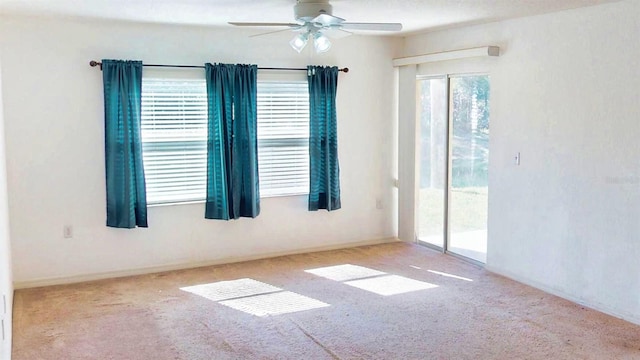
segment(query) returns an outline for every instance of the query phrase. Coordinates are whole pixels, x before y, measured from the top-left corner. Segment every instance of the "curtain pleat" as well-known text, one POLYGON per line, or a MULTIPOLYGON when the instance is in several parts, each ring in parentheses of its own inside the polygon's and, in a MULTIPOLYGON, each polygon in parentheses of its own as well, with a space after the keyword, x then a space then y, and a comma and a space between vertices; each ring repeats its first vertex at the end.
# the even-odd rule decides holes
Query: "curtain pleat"
POLYGON ((308 210, 313 211, 320 209, 325 209, 329 211, 341 209, 337 133, 336 96, 339 67, 308 66, 308 77, 310 112, 310 132, 309 145, 310 167, 310 187, 308 203, 308 210))
POLYGON ((257 147, 257 65, 210 64, 206 63, 205 67, 207 87, 208 105, 207 181, 207 195, 205 209, 205 218, 227 220, 242 217, 257 217, 260 211, 257 147))
POLYGON ((142 61, 102 60, 105 115, 105 153, 107 226, 121 228, 147 227, 147 208, 141 137, 141 105, 142 61))

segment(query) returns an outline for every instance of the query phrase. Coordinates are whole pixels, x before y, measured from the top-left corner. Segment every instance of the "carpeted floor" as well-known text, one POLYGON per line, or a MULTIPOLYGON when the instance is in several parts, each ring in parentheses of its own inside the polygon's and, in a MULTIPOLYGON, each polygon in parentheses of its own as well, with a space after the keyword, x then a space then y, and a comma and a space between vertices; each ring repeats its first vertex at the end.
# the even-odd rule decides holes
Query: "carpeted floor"
POLYGON ((422 359, 640 359, 640 327, 583 307, 490 273, 463 261, 413 244, 393 243, 349 249, 281 257, 263 260, 55 287, 20 290, 15 293, 13 359, 422 359))

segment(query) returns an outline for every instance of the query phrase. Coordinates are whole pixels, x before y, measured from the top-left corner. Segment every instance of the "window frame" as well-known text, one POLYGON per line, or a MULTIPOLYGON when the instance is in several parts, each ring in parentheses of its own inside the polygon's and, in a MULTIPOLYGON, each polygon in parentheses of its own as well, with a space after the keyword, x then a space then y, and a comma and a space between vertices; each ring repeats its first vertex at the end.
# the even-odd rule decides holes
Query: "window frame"
MULTIPOLYGON (((142 79, 143 83, 149 80, 163 80, 167 81, 196 80, 206 82, 202 75, 201 71, 190 69, 182 69, 160 68, 158 69, 146 69, 142 79)), ((307 83, 306 72, 290 72, 261 70, 258 75, 258 83, 307 83)), ((307 137, 297 142, 301 143, 304 142, 307 147, 306 159, 307 175, 306 185, 304 191, 263 192, 262 187, 260 183, 260 198, 266 198, 307 196, 309 192, 308 169, 309 165, 308 142, 308 126, 307 128, 307 137)), ((206 202, 206 183, 205 186, 205 192, 201 199, 180 199, 173 201, 148 201, 148 207, 166 206, 201 203, 206 202)), ((258 139, 258 154, 261 148, 268 148, 269 146, 260 145, 262 140, 258 139)), ((274 140, 275 147, 284 144, 274 140)), ((145 170, 145 182, 147 179, 147 174, 145 170)), ((144 147, 144 135, 142 147, 144 147)))
MULTIPOLYGON (((260 154, 262 149, 275 148, 281 147, 288 148, 294 151, 295 148, 301 149, 305 158, 304 162, 304 169, 300 167, 295 168, 304 171, 304 186, 303 182, 299 182, 297 187, 292 186, 288 187, 282 186, 279 191, 268 189, 263 193, 262 181, 267 177, 261 171, 260 180, 261 184, 260 191, 263 198, 274 197, 291 196, 308 195, 309 191, 309 113, 308 87, 306 77, 304 81, 296 80, 290 80, 284 81, 280 79, 276 80, 258 79, 258 89, 266 84, 282 84, 285 88, 294 84, 297 88, 304 84, 305 94, 300 96, 304 98, 302 114, 297 120, 300 127, 302 116, 307 115, 304 119, 303 129, 297 127, 289 137, 274 138, 270 139, 261 138, 260 130, 267 127, 260 125, 260 110, 258 110, 258 153, 260 154), (305 131, 304 136, 300 136, 300 131, 305 131), (271 142, 271 146, 267 145, 271 142), (298 134, 295 133, 297 129, 298 134)), ((290 176, 295 173, 294 169, 290 169, 290 176)), ((265 164, 259 158, 259 164, 265 164)), ((260 106, 260 100, 258 100, 258 106, 260 106)), ((297 122, 293 120, 294 125, 297 122)), ((260 98, 260 93, 257 98, 260 98)))

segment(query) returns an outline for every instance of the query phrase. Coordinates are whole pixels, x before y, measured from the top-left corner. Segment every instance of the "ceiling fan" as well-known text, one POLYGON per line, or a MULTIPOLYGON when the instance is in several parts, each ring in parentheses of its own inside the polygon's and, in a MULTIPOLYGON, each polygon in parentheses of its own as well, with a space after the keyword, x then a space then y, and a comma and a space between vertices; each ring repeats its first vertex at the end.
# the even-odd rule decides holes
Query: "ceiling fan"
POLYGON ((296 22, 292 23, 233 22, 229 22, 230 25, 252 27, 286 27, 286 29, 267 33, 262 35, 283 31, 291 30, 299 33, 290 42, 291 47, 300 53, 303 50, 309 40, 312 39, 316 52, 320 53, 328 51, 331 47, 331 43, 328 37, 339 38, 353 34, 347 30, 380 31, 398 31, 402 30, 402 23, 360 23, 348 22, 344 19, 332 15, 332 7, 328 0, 297 0, 294 9, 294 18, 296 22))

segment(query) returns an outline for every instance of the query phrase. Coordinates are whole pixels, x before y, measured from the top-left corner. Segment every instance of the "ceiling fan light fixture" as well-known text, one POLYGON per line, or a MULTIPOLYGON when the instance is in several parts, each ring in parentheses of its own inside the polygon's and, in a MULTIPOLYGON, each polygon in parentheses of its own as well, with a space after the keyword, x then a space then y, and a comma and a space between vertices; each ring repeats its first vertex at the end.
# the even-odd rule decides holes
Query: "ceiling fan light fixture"
POLYGON ((253 37, 276 33, 283 31, 289 30, 301 32, 289 41, 290 46, 299 53, 303 51, 309 41, 312 41, 316 53, 323 53, 329 51, 332 45, 331 41, 326 37, 329 36, 333 39, 338 39, 351 34, 350 30, 355 31, 402 31, 402 24, 398 23, 374 23, 368 22, 362 23, 348 22, 344 19, 333 15, 332 7, 328 0, 296 0, 294 7, 294 16, 295 22, 288 23, 262 22, 231 22, 228 24, 236 26, 259 27, 283 27, 283 30, 267 32, 262 34, 250 35, 253 37))
POLYGON ((308 41, 308 35, 309 34, 305 33, 303 34, 299 34, 294 37, 289 43, 293 49, 297 51, 299 53, 303 50, 306 45, 308 41))
POLYGON ((317 53, 322 53, 326 52, 330 49, 332 44, 328 38, 319 32, 314 35, 314 47, 317 53))

